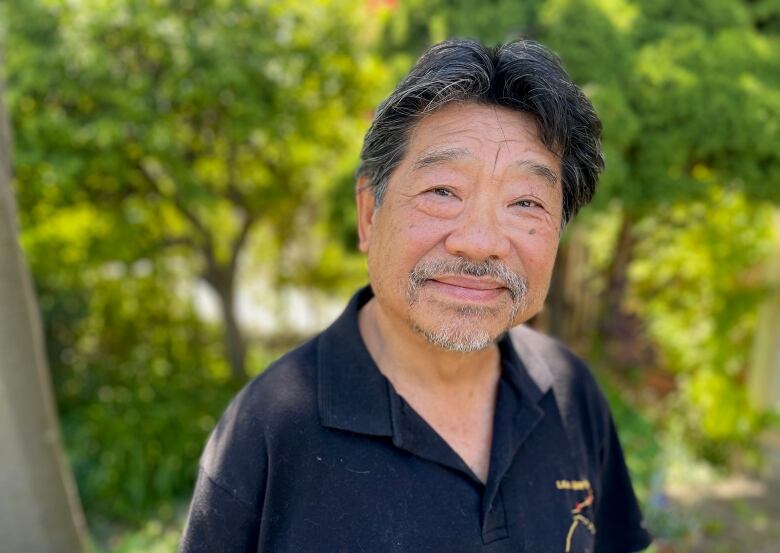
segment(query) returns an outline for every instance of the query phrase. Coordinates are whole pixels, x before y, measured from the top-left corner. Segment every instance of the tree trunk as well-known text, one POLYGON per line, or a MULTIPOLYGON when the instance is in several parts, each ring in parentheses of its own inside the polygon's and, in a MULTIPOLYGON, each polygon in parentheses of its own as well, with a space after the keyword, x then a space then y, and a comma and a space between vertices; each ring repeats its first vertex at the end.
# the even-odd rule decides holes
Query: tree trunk
POLYGON ((10 127, 3 103, 4 85, 0 77, 0 550, 18 553, 75 553, 84 551, 85 525, 77 494, 62 451, 60 433, 43 344, 42 331, 30 278, 18 245, 16 208, 10 181, 11 172, 10 165, 11 148, 10 127))
POLYGON ((645 366, 653 362, 653 351, 645 338, 641 319, 625 309, 624 301, 628 288, 628 270, 633 259, 637 238, 634 228, 637 215, 625 210, 622 215, 621 224, 612 257, 605 276, 605 285, 601 304, 599 325, 603 344, 603 351, 610 365, 618 369, 645 366))
POLYGON ((235 276, 234 271, 229 269, 212 267, 207 273, 205 278, 215 292, 219 300, 223 323, 223 335, 225 351, 230 368, 231 377, 236 381, 241 382, 247 380, 246 363, 246 345, 237 319, 235 307, 235 276))
POLYGON ((593 338, 593 331, 598 305, 597 299, 590 291, 586 267, 588 259, 588 253, 584 238, 584 230, 575 221, 567 231, 567 235, 560 245, 551 281, 546 308, 547 313, 545 331, 560 339, 576 352, 586 356, 589 352, 589 347, 593 338))
POLYGON ((604 305, 607 317, 604 322, 609 327, 611 320, 611 315, 617 315, 623 312, 622 306, 628 280, 628 268, 632 259, 636 240, 633 229, 634 225, 633 217, 628 212, 622 215, 621 223, 612 259, 608 268, 605 290, 604 305))

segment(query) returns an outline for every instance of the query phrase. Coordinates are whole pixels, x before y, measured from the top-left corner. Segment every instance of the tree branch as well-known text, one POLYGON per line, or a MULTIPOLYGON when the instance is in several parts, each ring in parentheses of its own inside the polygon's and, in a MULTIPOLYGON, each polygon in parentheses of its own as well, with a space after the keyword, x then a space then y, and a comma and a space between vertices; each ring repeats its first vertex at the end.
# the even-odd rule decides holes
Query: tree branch
POLYGON ((238 234, 231 244, 231 251, 229 264, 231 273, 233 273, 237 269, 238 259, 248 239, 251 230, 257 219, 249 213, 244 219, 240 230, 238 234))
POLYGON ((164 193, 160 187, 155 175, 139 160, 132 163, 159 197, 171 201, 177 209, 190 223, 196 230, 203 242, 201 249, 208 263, 215 263, 216 261, 212 236, 210 231, 197 214, 188 207, 177 190, 171 195, 164 193))
POLYGON ((161 239, 157 244, 159 248, 167 248, 179 246, 185 246, 194 249, 199 249, 198 244, 189 237, 183 236, 166 236, 161 239))
POLYGON ((248 211, 247 200, 246 196, 238 185, 238 180, 236 174, 237 146, 234 142, 230 142, 227 158, 227 175, 228 179, 226 195, 229 200, 248 211))

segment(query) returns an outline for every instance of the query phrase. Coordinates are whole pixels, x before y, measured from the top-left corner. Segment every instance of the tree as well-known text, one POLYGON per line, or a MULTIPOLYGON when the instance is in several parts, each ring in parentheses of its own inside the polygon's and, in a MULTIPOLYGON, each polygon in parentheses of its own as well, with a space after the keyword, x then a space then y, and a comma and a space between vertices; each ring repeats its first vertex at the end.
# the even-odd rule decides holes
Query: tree
MULTIPOLYGON (((38 309, 30 279, 17 241, 16 224, 16 209, 11 183, 11 134, 4 106, 4 83, 0 73, 0 260, 0 395, 0 467, 0 542, 8 551, 36 553, 57 552, 76 553, 84 550, 84 522, 74 484, 61 448, 60 434, 42 338, 38 309)), ((0 42, 0 69, 4 52, 0 42)))
POLYGON ((208 284, 221 305, 226 356, 235 380, 246 378, 246 344, 235 313, 236 289, 242 256, 253 246, 270 280, 294 280, 299 274, 315 268, 333 249, 312 242, 313 231, 320 227, 328 206, 327 195, 353 167, 359 139, 382 74, 366 46, 372 25, 363 21, 360 1, 335 0, 314 4, 292 0, 281 2, 183 2, 172 0, 153 4, 129 1, 117 4, 17 3, 10 13, 10 31, 19 47, 9 70, 20 146, 18 172, 25 187, 19 198, 35 226, 34 208, 45 197, 50 209, 84 202, 115 214, 112 258, 131 263, 144 258, 180 259, 208 284))
POLYGON ((0 16, 15 47, 9 54, 9 107, 17 138, 15 164, 23 243, 39 290, 64 435, 87 514, 137 522, 152 513, 170 515, 171 503, 191 490, 199 452, 219 413, 249 372, 256 372, 270 361, 260 346, 251 351, 254 368, 246 371, 246 345, 233 310, 242 264, 269 281, 337 287, 349 258, 328 231, 342 216, 341 202, 329 200, 334 192, 351 202, 353 172, 362 128, 367 126, 375 92, 386 77, 368 47, 375 21, 363 21, 361 1, 333 0, 316 5, 294 0, 279 2, 236 1, 75 3, 12 0, 0 3, 0 16), (192 287, 197 280, 205 281, 222 303, 224 354, 220 355, 214 326, 193 313, 192 287))

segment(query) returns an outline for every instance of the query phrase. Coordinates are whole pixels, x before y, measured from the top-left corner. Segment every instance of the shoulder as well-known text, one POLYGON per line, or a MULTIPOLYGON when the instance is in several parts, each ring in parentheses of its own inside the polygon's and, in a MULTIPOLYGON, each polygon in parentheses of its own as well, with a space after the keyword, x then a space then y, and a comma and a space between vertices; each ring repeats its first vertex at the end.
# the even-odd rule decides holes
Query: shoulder
POLYGON ((550 393, 554 398, 554 404, 570 437, 577 436, 584 440, 588 449, 598 451, 608 437, 611 418, 609 406, 591 370, 583 360, 557 339, 521 325, 513 329, 510 336, 512 344, 526 372, 543 394, 550 393))
POLYGON ((307 407, 316 406, 317 370, 319 335, 318 335, 287 353, 272 363, 260 374, 249 382, 239 393, 226 411, 226 415, 232 415, 248 417, 269 422, 276 419, 286 419, 306 411, 307 407))
POLYGON ((541 390, 552 388, 556 395, 590 401, 603 402, 603 396, 591 370, 583 360, 557 339, 532 329, 523 324, 512 329, 510 336, 512 344, 529 375, 541 390))
POLYGON ((262 489, 260 483, 264 478, 268 467, 269 441, 279 436, 289 435, 291 429, 302 430, 305 426, 318 425, 317 398, 317 362, 318 336, 281 357, 248 383, 228 405, 208 440, 200 461, 201 470, 220 486, 231 490, 246 503, 256 503, 259 498, 253 497, 256 491, 262 489))

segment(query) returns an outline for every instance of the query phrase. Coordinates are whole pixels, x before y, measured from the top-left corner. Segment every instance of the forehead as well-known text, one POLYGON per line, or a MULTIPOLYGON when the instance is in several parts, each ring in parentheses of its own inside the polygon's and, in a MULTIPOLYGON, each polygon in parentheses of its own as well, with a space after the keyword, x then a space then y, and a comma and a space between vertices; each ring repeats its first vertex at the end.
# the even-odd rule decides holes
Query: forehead
POLYGON ((411 135, 405 160, 414 163, 425 156, 439 152, 446 156, 477 160, 483 155, 490 153, 496 156, 501 149, 511 162, 524 158, 536 159, 557 165, 559 161, 558 156, 549 150, 540 140, 535 119, 531 115, 499 106, 470 103, 459 103, 448 105, 423 118, 415 127, 411 135))

